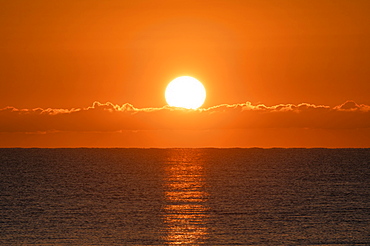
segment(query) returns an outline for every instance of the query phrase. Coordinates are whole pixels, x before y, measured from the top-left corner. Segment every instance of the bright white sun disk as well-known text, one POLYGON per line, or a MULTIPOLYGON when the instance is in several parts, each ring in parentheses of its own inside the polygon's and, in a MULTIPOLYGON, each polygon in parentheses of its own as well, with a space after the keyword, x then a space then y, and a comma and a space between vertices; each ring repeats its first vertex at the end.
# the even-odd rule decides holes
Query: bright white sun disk
POLYGON ((169 83, 166 89, 165 93, 165 97, 167 102, 170 106, 179 107, 190 109, 196 109, 203 105, 206 97, 206 91, 202 83, 196 79, 192 77, 188 76, 183 76, 175 79, 169 83))

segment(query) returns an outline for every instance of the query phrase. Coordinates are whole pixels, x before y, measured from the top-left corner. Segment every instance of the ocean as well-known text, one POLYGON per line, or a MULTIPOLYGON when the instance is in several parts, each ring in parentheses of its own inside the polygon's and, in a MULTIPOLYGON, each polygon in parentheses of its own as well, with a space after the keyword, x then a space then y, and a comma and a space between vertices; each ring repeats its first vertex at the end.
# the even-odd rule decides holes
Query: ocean
POLYGON ((70 149, 36 149, 0 149, 0 245, 214 245, 370 245, 370 149, 211 149, 88 149, 84 148, 70 149))

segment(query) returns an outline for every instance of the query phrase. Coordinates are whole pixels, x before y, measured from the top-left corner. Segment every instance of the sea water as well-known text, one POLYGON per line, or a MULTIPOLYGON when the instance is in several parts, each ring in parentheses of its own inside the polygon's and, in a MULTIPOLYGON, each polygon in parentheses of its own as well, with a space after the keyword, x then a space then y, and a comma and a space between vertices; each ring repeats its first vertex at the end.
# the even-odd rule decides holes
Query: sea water
POLYGON ((0 149, 0 245, 174 245, 178 244, 203 245, 370 245, 370 149, 82 149, 0 149))

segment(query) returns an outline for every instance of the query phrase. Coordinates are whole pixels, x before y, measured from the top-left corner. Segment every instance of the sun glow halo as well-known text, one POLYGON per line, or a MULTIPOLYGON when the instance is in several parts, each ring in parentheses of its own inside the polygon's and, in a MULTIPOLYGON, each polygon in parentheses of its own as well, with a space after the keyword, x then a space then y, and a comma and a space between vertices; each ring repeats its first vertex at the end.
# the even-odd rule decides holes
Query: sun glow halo
POLYGON ((196 109, 203 105, 206 97, 206 91, 202 83, 196 79, 192 77, 188 76, 183 76, 175 79, 170 82, 167 87, 165 93, 165 98, 168 104, 169 105, 175 107, 180 107, 190 109, 196 109))

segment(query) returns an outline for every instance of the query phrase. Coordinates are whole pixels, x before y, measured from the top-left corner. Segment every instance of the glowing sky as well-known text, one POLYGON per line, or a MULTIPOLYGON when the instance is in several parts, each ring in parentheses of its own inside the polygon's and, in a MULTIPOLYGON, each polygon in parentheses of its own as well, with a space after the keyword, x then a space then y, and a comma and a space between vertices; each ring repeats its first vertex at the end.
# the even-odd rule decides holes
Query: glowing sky
POLYGON ((0 147, 26 146, 57 147, 91 146, 96 147, 205 147, 370 147, 369 105, 370 77, 370 1, 289 0, 171 1, 103 1, 93 0, 39 1, 12 0, 0 2, 0 147), (194 112, 174 111, 165 107, 164 89, 173 78, 186 75, 195 77, 203 83, 207 90, 207 98, 202 110, 194 112))

